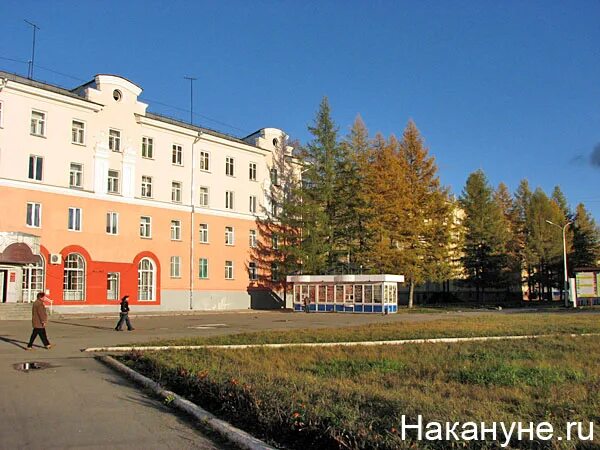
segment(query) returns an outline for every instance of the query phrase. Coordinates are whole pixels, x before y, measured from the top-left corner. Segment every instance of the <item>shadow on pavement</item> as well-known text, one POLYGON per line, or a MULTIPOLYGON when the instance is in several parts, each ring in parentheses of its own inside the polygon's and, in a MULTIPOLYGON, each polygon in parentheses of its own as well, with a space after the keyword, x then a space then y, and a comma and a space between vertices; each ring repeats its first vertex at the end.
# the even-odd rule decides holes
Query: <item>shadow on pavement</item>
POLYGON ((81 327, 97 329, 104 330, 114 330, 114 328, 112 327, 99 326, 89 325, 85 325, 81 324, 62 321, 55 320, 51 320, 50 322, 58 324, 70 325, 71 326, 81 327))
MULTIPOLYGON (((0 341, 3 341, 25 350, 28 343, 27 341, 23 341, 9 338, 4 336, 0 336, 0 341)), ((41 348, 45 348, 42 346, 34 343, 34 347, 41 348)))

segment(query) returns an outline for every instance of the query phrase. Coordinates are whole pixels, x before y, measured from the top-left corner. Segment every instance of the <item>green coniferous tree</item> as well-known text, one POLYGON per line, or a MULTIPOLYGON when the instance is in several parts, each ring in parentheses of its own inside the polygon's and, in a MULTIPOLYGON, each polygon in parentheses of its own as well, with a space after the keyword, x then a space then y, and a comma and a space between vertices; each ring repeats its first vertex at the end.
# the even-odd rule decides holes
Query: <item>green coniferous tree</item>
POLYGON ((542 189, 538 188, 532 194, 527 212, 526 225, 527 230, 526 245, 529 259, 532 269, 533 287, 540 297, 547 300, 551 298, 551 288, 563 286, 561 266, 562 260, 562 231, 557 227, 546 223, 550 221, 561 227, 565 222, 564 213, 556 202, 548 198, 542 189))
POLYGON ((341 168, 338 178, 338 192, 344 193, 340 196, 340 206, 346 205, 345 212, 340 218, 341 229, 338 235, 343 241, 336 244, 341 248, 345 245, 348 251, 348 262, 351 266, 349 270, 361 272, 366 266, 365 260, 368 250, 368 244, 370 240, 369 231, 366 225, 373 211, 370 205, 366 194, 365 187, 370 181, 367 177, 367 166, 369 162, 370 146, 367 128, 359 115, 355 119, 349 134, 341 145, 343 150, 341 168))
POLYGON ((569 256, 569 266, 571 277, 575 268, 590 267, 596 267, 600 259, 600 231, 594 220, 590 215, 583 204, 578 204, 576 211, 572 230, 573 234, 572 252, 569 256))
POLYGON ((503 227, 506 231, 500 236, 505 240, 501 244, 504 255, 504 267, 501 268, 502 276, 500 283, 504 285, 509 291, 514 287, 520 286, 521 273, 522 267, 519 242, 517 238, 519 221, 518 218, 518 211, 510 193, 506 185, 501 182, 494 194, 494 199, 501 211, 504 222, 503 227))
POLYGON ((300 151, 300 159, 303 167, 302 204, 302 223, 303 235, 302 239, 304 256, 303 264, 305 273, 321 274, 329 272, 332 267, 336 265, 336 237, 334 231, 338 214, 339 206, 335 199, 338 182, 336 171, 340 157, 340 147, 337 141, 337 128, 331 117, 331 113, 328 100, 325 96, 321 103, 313 125, 308 128, 314 138, 300 151))
POLYGON ((486 288, 493 288, 501 286, 503 268, 506 264, 503 245, 507 242, 506 223, 499 205, 493 198, 493 192, 482 169, 470 174, 460 198, 460 202, 465 214, 463 223, 465 230, 463 265, 467 276, 466 283, 475 287, 478 301, 486 288))
POLYGON ((301 167, 297 159, 293 157, 292 152, 294 146, 299 146, 298 142, 290 142, 287 135, 283 134, 278 138, 269 169, 270 173, 270 181, 265 188, 264 194, 266 201, 256 218, 258 234, 250 238, 252 261, 255 265, 258 282, 261 286, 283 291, 284 297, 287 293, 287 275, 298 273, 301 269, 301 263, 305 258, 302 245, 301 172, 301 167))
POLYGON ((530 297, 534 290, 533 279, 533 273, 532 252, 528 245, 529 240, 527 238, 529 231, 527 227, 527 218, 531 200, 532 193, 527 180, 523 179, 520 183, 514 196, 514 202, 516 226, 515 231, 515 238, 518 249, 518 254, 522 269, 525 271, 525 276, 521 281, 527 284, 527 292, 530 297))

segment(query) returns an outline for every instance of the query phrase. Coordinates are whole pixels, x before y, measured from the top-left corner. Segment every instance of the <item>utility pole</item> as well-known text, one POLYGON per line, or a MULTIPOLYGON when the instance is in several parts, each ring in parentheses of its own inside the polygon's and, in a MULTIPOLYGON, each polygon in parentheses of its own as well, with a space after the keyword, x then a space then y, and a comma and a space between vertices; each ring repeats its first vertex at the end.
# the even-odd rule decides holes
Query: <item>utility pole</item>
POLYGON ((24 20, 25 22, 31 26, 32 26, 33 30, 33 34, 32 55, 31 59, 29 62, 28 73, 28 77, 29 79, 33 79, 33 74, 34 64, 35 54, 36 34, 36 30, 40 29, 37 25, 25 19, 24 20))
POLYGON ((198 79, 194 77, 183 76, 185 80, 186 79, 190 80, 190 124, 193 124, 193 82, 198 79))
MULTIPOLYGON (((190 262, 189 285, 189 310, 193 309, 194 277, 194 230, 195 226, 194 223, 195 205, 194 201, 195 195, 195 182, 194 178, 195 168, 195 160, 194 145, 200 140, 201 132, 198 132, 198 135, 192 143, 192 154, 190 195, 190 203, 191 207, 190 212, 190 262)), ((193 83, 197 78, 188 76, 184 76, 184 79, 190 80, 190 125, 193 125, 193 83)))

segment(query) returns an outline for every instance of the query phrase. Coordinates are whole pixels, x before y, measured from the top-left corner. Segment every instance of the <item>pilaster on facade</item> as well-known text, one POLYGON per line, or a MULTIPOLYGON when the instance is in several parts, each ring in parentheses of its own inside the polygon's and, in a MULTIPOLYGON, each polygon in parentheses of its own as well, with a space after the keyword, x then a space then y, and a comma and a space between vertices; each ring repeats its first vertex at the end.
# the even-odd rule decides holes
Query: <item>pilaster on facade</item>
POLYGON ((107 194, 108 190, 108 181, 109 159, 110 151, 108 147, 108 143, 102 140, 96 144, 94 148, 94 192, 98 194, 107 194))
POLYGON ((130 146, 125 149, 123 153, 122 170, 123 177, 122 182, 122 193, 123 197, 127 198, 131 198, 135 197, 135 185, 136 163, 136 159, 137 157, 135 149, 130 146))

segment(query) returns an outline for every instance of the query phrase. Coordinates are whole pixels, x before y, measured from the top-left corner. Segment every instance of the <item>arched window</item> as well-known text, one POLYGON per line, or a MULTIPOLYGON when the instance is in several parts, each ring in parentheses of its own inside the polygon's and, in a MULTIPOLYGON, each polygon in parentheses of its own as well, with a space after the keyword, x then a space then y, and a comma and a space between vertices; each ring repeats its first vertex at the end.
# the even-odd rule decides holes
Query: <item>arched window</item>
POLYGON ((85 299, 85 287, 86 283, 85 270, 85 260, 80 254, 72 253, 65 258, 64 267, 63 298, 64 300, 81 301, 85 299))
POLYGON ((156 285, 155 264, 150 258, 143 258, 138 265, 138 301, 155 301, 155 283, 156 285))
POLYGON ((43 259, 40 255, 39 260, 36 264, 30 264, 23 266, 22 289, 22 296, 23 302, 29 303, 34 301, 38 292, 44 291, 44 282, 45 272, 44 270, 45 264, 43 259))

